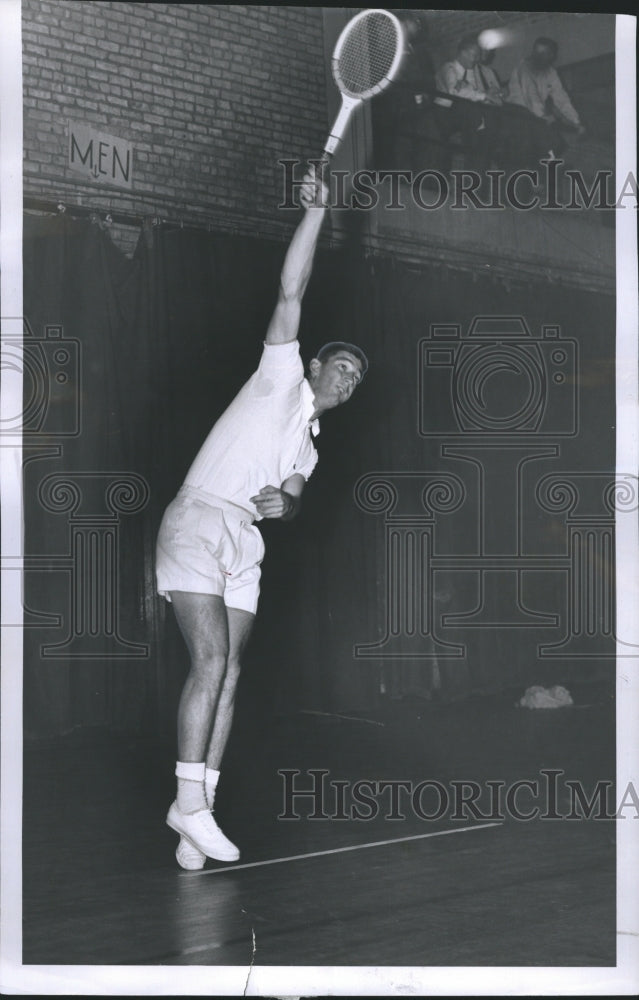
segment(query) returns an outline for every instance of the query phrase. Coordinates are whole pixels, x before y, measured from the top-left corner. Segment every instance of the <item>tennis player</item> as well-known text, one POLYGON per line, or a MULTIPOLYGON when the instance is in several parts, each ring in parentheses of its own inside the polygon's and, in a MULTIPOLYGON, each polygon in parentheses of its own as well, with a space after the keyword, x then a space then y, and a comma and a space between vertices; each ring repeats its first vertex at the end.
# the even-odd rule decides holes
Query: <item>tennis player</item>
POLYGON ((311 437, 319 432, 318 418, 324 412, 348 401, 367 370, 367 358, 357 346, 341 342, 327 343, 310 363, 308 380, 305 376, 297 339, 302 299, 309 280, 324 215, 327 191, 313 170, 306 177, 299 196, 305 212, 287 252, 281 276, 278 301, 269 326, 259 367, 212 428, 176 497, 166 509, 157 540, 156 574, 158 592, 171 602, 190 655, 190 670, 180 699, 178 721, 177 796, 168 813, 166 823, 181 836, 175 855, 182 869, 202 869, 206 856, 223 861, 236 861, 240 850, 222 833, 213 816, 214 799, 224 750, 229 736, 242 655, 253 625, 259 597, 260 564, 265 553, 262 537, 254 522, 268 517, 288 521, 299 511, 303 488, 318 459, 311 437))

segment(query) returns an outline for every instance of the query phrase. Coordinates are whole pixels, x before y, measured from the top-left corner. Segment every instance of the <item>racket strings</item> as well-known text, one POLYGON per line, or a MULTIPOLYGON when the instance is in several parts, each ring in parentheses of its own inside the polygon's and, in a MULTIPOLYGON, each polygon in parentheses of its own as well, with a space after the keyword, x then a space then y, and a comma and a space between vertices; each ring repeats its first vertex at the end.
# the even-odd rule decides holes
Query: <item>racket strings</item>
POLYGON ((380 12, 372 12, 353 25, 352 31, 345 40, 335 66, 336 76, 341 89, 352 96, 358 97, 375 88, 386 78, 394 62, 399 42, 395 25, 387 15, 380 12))

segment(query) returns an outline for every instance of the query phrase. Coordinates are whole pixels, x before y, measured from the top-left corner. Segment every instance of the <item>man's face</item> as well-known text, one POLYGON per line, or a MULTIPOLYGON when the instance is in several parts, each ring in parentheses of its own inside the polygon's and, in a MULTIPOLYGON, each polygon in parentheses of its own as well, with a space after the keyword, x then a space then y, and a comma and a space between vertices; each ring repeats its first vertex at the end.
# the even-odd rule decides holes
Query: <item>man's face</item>
POLYGON ((477 45, 472 45, 460 51, 459 60, 460 62, 467 70, 475 67, 479 61, 480 57, 480 47, 477 45))
POLYGON ((555 54, 552 48, 545 45, 534 45, 532 52, 532 61, 534 66, 539 69, 547 69, 552 65, 555 59, 555 54))
POLYGON ((410 42, 418 35, 420 28, 419 22, 414 16, 407 16, 403 21, 405 37, 407 37, 410 42))
POLYGON ((345 350, 340 351, 323 361, 314 360, 311 364, 311 384, 314 392, 316 405, 324 409, 333 408, 345 402, 350 398, 362 377, 362 366, 360 360, 354 355, 345 350))

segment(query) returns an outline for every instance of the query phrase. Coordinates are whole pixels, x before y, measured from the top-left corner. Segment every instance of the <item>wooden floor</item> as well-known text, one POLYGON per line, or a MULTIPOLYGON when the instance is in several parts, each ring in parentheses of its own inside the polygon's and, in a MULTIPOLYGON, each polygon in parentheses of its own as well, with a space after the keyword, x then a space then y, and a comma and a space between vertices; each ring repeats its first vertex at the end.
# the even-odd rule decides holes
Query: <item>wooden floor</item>
MULTIPOLYGON (((224 829, 242 848, 241 868, 210 861, 202 873, 182 873, 174 859, 177 838, 163 821, 174 792, 172 746, 110 733, 79 733, 59 740, 25 745, 23 960, 25 964, 244 965, 256 965, 521 966, 611 966, 615 964, 615 848, 613 823, 593 820, 506 820, 493 825, 481 820, 422 820, 403 805, 403 820, 282 820, 283 782, 278 769, 327 768, 330 779, 436 780, 440 782, 539 779, 540 768, 555 768, 592 789, 596 781, 614 778, 614 703, 605 692, 584 691, 576 708, 559 711, 518 711, 509 698, 478 699, 451 706, 388 704, 364 722, 302 714, 274 720, 237 719, 215 811, 224 829), (258 865, 303 854, 313 857, 258 865), (389 840, 397 842, 368 848, 363 845, 389 840)), ((559 813, 568 811, 564 789, 559 798, 559 813)))

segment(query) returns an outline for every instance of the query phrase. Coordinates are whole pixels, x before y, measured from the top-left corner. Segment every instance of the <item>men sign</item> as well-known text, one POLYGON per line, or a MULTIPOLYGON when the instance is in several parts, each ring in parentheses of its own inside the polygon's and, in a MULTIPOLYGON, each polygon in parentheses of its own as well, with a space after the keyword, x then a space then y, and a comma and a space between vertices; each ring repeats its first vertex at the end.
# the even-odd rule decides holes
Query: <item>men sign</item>
POLYGON ((68 125, 69 142, 68 161, 69 168, 93 180, 126 189, 132 189, 132 172, 133 150, 132 144, 124 140, 96 130, 89 126, 69 120, 68 125))

